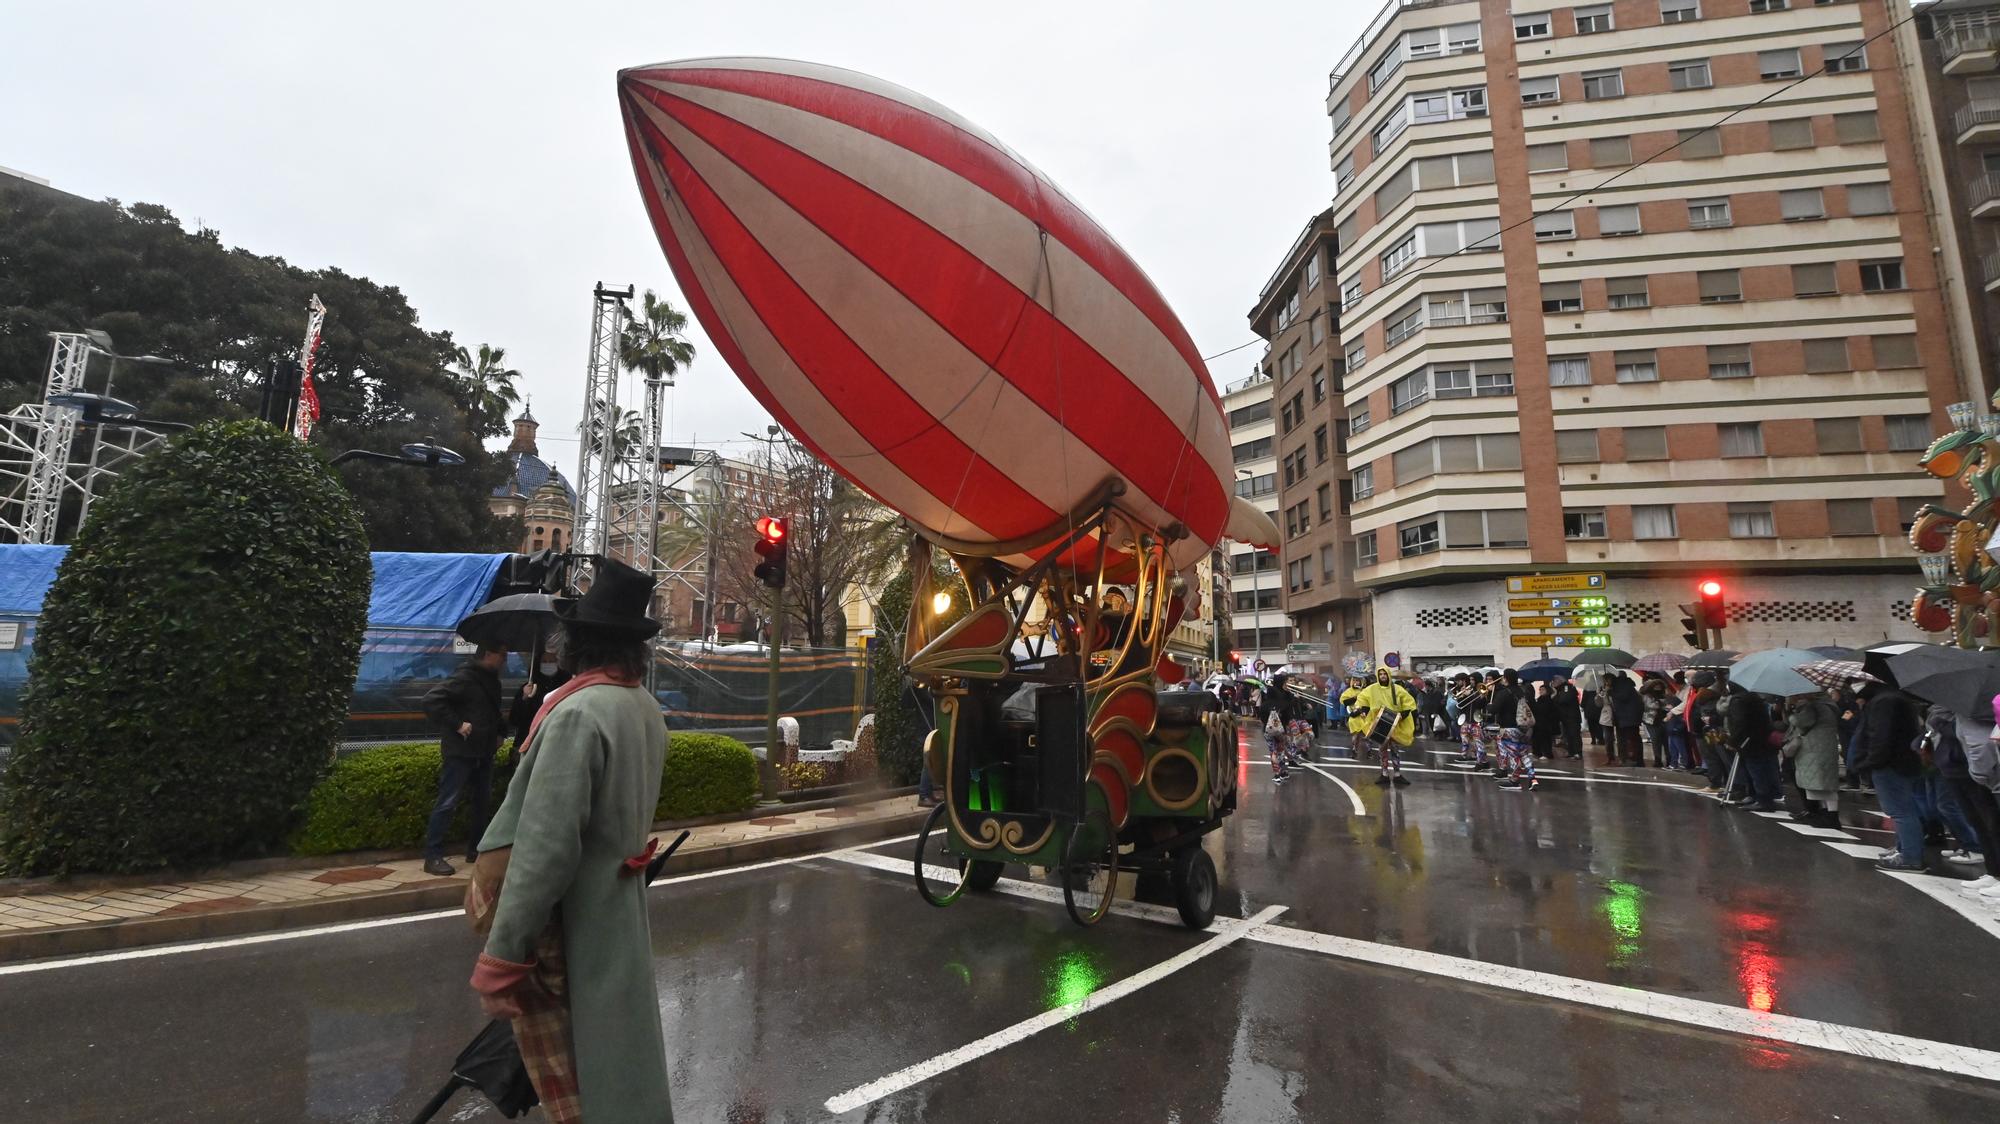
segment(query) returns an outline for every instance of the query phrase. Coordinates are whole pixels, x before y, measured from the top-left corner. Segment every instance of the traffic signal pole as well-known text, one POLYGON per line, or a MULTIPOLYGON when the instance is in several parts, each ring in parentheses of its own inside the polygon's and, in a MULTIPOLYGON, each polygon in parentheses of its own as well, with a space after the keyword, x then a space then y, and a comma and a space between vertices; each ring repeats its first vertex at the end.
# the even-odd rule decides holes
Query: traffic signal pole
POLYGON ((772 587, 771 592, 771 612, 767 638, 769 647, 766 728, 766 755, 759 769, 762 803, 776 802, 777 786, 776 759, 780 751, 778 725, 779 711, 780 653, 783 637, 783 587, 772 587))

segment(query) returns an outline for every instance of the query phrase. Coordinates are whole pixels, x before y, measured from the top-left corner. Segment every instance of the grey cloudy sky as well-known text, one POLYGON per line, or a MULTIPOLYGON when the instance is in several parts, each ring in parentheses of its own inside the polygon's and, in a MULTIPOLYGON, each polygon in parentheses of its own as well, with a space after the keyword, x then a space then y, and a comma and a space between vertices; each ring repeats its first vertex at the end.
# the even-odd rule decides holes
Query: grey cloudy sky
MULTIPOLYGON (((137 4, 0 0, 0 162, 86 196, 159 203, 221 231, 224 241, 308 267, 335 266, 403 289, 426 326, 506 347, 542 420, 545 455, 572 460, 594 282, 659 288, 686 309, 645 219, 623 145, 613 79, 623 66, 713 54, 777 55, 851 67, 912 88, 974 120, 1045 171, 1107 226, 1161 288, 1206 355, 1247 342, 1246 310, 1296 232, 1331 196, 1324 103, 1328 70, 1378 4, 1238 4, 1099 2, 972 4, 819 2, 572 4, 386 2, 137 4)), ((669 429, 676 440, 723 441, 766 424, 761 410, 697 332, 700 356, 674 395, 669 429)), ((1256 346, 1215 361, 1218 381, 1249 372, 1256 346)))

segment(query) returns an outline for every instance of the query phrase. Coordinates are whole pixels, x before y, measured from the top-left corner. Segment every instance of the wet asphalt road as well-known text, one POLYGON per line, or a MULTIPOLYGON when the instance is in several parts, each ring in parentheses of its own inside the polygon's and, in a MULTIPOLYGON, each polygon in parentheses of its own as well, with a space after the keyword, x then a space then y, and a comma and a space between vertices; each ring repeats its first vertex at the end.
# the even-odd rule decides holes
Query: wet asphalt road
MULTIPOLYGON (((1219 937, 1129 915, 1079 930, 1058 905, 1006 893, 966 898, 945 911, 923 905, 905 875, 826 857, 668 884, 654 890, 653 927, 680 1121, 868 1120, 873 1121, 1815 1120, 1990 1121, 2000 1114, 2000 1066, 1986 1080, 1610 1011, 1499 984, 1509 967, 1990 1051, 2000 1051, 2000 939, 1930 898, 1817 840, 1671 787, 1549 778, 1539 794, 1512 793, 1459 773, 1413 774, 1409 789, 1376 789, 1366 771, 1333 765, 1273 790, 1262 762, 1246 766, 1243 808, 1208 844, 1222 876, 1221 914, 1241 918, 1275 905, 1282 934, 1353 938, 1373 950, 1442 953, 1455 968, 1413 970, 1243 939, 1114 1000, 835 1117, 827 1100, 1126 980, 1219 937)), ((477 942, 449 916, 284 940, 0 974, 0 1119, 46 1121, 404 1121, 424 1102, 481 1018, 465 983, 477 942)), ((499 1120, 468 1092, 439 1119, 499 1120)), ((1614 779, 1669 780, 1670 774, 1619 770, 1614 779)), ((904 862, 908 843, 868 849, 904 862)))

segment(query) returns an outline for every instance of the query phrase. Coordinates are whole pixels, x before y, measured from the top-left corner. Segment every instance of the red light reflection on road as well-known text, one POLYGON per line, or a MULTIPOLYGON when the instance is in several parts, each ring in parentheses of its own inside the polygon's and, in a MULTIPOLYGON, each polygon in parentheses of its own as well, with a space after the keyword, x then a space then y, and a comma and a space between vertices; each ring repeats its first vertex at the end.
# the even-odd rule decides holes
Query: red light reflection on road
POLYGON ((1777 995, 1778 961, 1764 941, 1758 938, 1771 933, 1777 924, 1771 915, 1745 910, 1732 912, 1730 919, 1745 936, 1738 951, 1736 977, 1747 1007, 1767 1014, 1775 1009, 1777 995))

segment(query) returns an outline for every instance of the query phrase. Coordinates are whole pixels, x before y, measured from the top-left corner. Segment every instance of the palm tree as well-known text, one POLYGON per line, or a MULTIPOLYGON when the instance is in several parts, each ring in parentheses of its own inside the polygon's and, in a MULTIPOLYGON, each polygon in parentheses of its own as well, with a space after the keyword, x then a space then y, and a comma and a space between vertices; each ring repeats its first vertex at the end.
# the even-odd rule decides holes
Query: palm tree
MULTIPOLYGON (((617 420, 612 423, 611 442, 611 456, 613 460, 621 459, 629 452, 643 449, 644 443, 643 417, 639 411, 628 408, 613 409, 617 420)), ((586 442, 593 439, 602 423, 603 406, 601 402, 594 405, 585 419, 579 426, 579 431, 585 435, 586 442)))
POLYGON ((507 416, 520 401, 520 395, 515 383, 521 373, 505 366, 505 349, 481 343, 475 359, 463 346, 455 348, 453 377, 466 392, 477 429, 484 435, 498 435, 505 432, 507 416))
POLYGON ((620 360, 625 367, 643 372, 649 380, 663 380, 671 384, 675 373, 692 362, 696 350, 684 337, 688 322, 686 315, 650 289, 643 293, 642 316, 631 319, 625 326, 620 342, 620 360))

